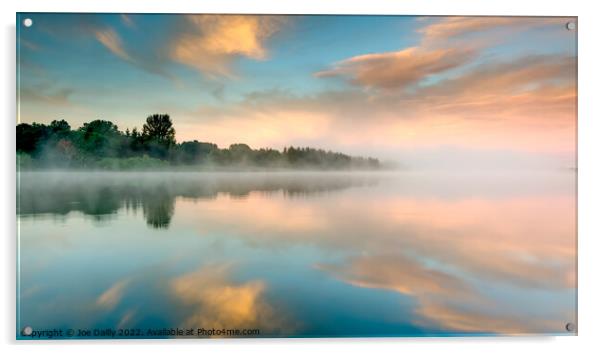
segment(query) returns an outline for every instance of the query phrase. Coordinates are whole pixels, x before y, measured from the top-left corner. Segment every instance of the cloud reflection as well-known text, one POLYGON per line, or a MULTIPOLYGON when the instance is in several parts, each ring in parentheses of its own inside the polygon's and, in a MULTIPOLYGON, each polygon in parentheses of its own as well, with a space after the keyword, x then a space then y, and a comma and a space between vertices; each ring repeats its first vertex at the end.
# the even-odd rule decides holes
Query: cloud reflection
POLYGON ((191 307, 192 311, 183 324, 192 327, 211 329, 260 329, 263 333, 285 331, 292 327, 290 323, 286 323, 282 312, 277 312, 264 298, 266 284, 261 280, 236 283, 230 279, 231 271, 231 265, 221 265, 205 266, 196 271, 182 275, 171 281, 171 288, 174 294, 184 303, 191 307))
MULTIPOLYGON (((178 324, 197 326, 256 326, 270 334, 282 328, 296 327, 289 319, 282 321, 283 313, 290 309, 273 303, 292 303, 281 299, 282 279, 257 270, 257 263, 279 266, 290 257, 299 273, 337 283, 343 296, 365 291, 371 294, 387 291, 410 307, 398 323, 415 325, 428 332, 542 333, 563 332, 566 322, 575 322, 576 267, 574 173, 477 176, 438 175, 434 176, 406 173, 379 173, 378 182, 357 185, 343 174, 321 174, 297 179, 284 175, 238 174, 226 176, 152 175, 155 181, 149 189, 140 188, 146 181, 132 177, 131 184, 110 184, 119 196, 112 202, 121 222, 139 222, 141 217, 126 214, 127 203, 118 200, 125 195, 161 195, 159 185, 164 185, 171 209, 168 237, 149 237, 147 233, 133 234, 117 229, 112 239, 102 232, 98 245, 113 240, 124 251, 145 251, 153 243, 158 250, 151 258, 163 261, 168 253, 192 269, 197 269, 199 258, 217 262, 169 280, 168 291, 184 309, 174 313, 178 324), (253 266, 236 269, 237 278, 227 263, 242 261, 253 266)), ((121 275, 115 283, 92 301, 97 309, 109 311, 118 306, 128 285, 121 275)), ((21 243, 32 249, 39 247, 46 254, 59 244, 47 232, 38 237, 24 236, 21 243)), ((59 214, 73 205, 58 201, 54 210, 34 193, 27 196, 37 203, 30 205, 38 212, 52 210, 59 214)), ((93 206, 94 195, 104 195, 106 200, 112 200, 105 184, 101 188, 81 193, 79 199, 93 206)), ((133 319, 124 312, 115 320, 127 322, 133 319)), ((283 266, 274 272, 284 276, 291 267, 283 266)), ((70 234, 73 238, 90 245, 80 234, 70 234)), ((130 202, 149 202, 149 199, 131 197, 130 202)), ((350 309, 349 315, 357 315, 357 311, 350 309)), ((316 283, 309 279, 308 287, 316 283)))
POLYGON ((253 196, 241 203, 229 198, 217 198, 214 203, 203 205, 183 203, 180 208, 183 215, 198 214, 201 234, 223 233, 225 229, 233 229, 232 216, 236 218, 235 226, 247 241, 271 247, 300 242, 312 244, 321 248, 345 248, 377 254, 410 251, 430 259, 455 266, 480 277, 508 281, 518 286, 548 288, 571 288, 575 286, 574 269, 575 248, 573 235, 575 227, 574 200, 570 197, 540 198, 516 198, 492 202, 482 199, 449 201, 397 198, 363 199, 361 207, 354 204, 351 195, 348 200, 343 196, 334 200, 300 200, 294 203, 285 202, 280 199, 253 196), (199 210, 210 207, 212 212, 199 210), (292 220, 289 225, 284 219, 292 220))
POLYGON ((558 302, 555 306, 531 301, 552 294, 568 293, 575 288, 576 265, 574 197, 562 194, 539 196, 517 195, 497 198, 477 197, 448 199, 404 196, 392 190, 386 196, 379 194, 363 194, 358 190, 352 194, 339 194, 332 198, 316 200, 304 199, 287 202, 279 198, 269 198, 253 195, 241 202, 225 196, 209 204, 180 203, 178 209, 186 219, 190 213, 199 215, 195 221, 203 226, 197 229, 200 235, 226 234, 263 248, 285 248, 301 245, 312 247, 331 253, 342 250, 349 255, 340 262, 323 260, 315 264, 317 268, 353 286, 394 291, 417 300, 415 324, 431 327, 435 326, 454 332, 488 332, 514 334, 542 332, 561 332, 565 323, 574 321, 570 300, 558 302), (489 285, 511 294, 500 296, 486 290, 489 285), (303 224, 296 223, 293 218, 305 215, 303 224), (286 214, 291 215, 293 221, 288 228, 286 214), (529 308, 519 298, 529 298, 529 308))
POLYGON ((108 310, 112 309, 118 305, 122 297, 130 282, 128 278, 115 283, 109 288, 100 295, 96 301, 96 304, 100 307, 108 310))
POLYGON ((362 287, 387 289, 410 295, 444 295, 448 297, 466 297, 470 295, 470 289, 460 280, 441 271, 427 268, 416 261, 400 254, 380 254, 376 256, 359 256, 348 259, 345 263, 336 265, 330 264, 321 264, 316 267, 320 269, 326 271, 351 284, 362 287))

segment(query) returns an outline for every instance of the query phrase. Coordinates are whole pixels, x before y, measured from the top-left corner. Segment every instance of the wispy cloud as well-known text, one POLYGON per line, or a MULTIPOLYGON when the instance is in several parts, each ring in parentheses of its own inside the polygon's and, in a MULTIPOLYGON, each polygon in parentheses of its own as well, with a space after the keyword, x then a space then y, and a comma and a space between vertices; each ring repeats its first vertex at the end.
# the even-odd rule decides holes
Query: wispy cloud
POLYGON ((114 54, 119 57, 127 61, 134 61, 128 52, 124 49, 123 44, 121 39, 115 30, 111 29, 103 29, 95 32, 96 39, 114 54))
MULTIPOLYGON (((106 26, 95 28, 93 35, 101 44, 118 57, 149 72, 172 77, 166 73, 165 64, 171 61, 191 67, 210 77, 235 77, 231 62, 236 58, 243 57, 261 61, 268 57, 268 51, 266 45, 267 39, 277 32, 285 22, 285 17, 279 16, 223 15, 187 15, 180 19, 183 23, 172 25, 164 38, 158 41, 149 53, 143 53, 134 46, 128 46, 114 28, 106 26)), ((123 14, 120 17, 121 22, 128 27, 134 28, 136 25, 131 16, 123 14)))
POLYGON ((523 57, 515 60, 502 62, 492 62, 478 67, 463 75, 442 81, 436 85, 427 87, 417 92, 413 98, 417 105, 442 114, 451 114, 468 118, 474 118, 506 120, 514 118, 532 121, 549 121, 554 118, 556 122, 572 123, 575 111, 576 84, 576 58, 562 55, 540 55, 523 57))
POLYGON ((474 61, 485 47, 493 45, 492 35, 488 33, 485 41, 484 32, 501 29, 512 32, 553 25, 560 28, 567 19, 555 18, 498 17, 447 17, 428 24, 416 31, 421 35, 419 45, 391 52, 373 53, 360 55, 345 59, 335 64, 333 68, 318 72, 314 76, 321 77, 336 77, 347 78, 351 83, 366 87, 374 87, 384 89, 402 89, 422 82, 434 75, 444 73, 455 68, 461 67, 474 61), (471 40, 456 40, 469 35, 471 40))
POLYGON ((355 56, 337 63, 334 68, 316 73, 316 77, 327 77, 338 76, 349 77, 351 82, 358 85, 388 89, 393 88, 405 88, 433 75, 465 64, 475 57, 475 51, 469 48, 465 49, 450 48, 446 49, 425 49, 418 47, 412 47, 398 51, 355 56))
POLYGON ((121 14, 120 17, 122 23, 128 27, 132 28, 136 28, 136 24, 133 20, 131 16, 126 14, 121 14))
POLYGON ((41 50, 41 47, 37 44, 31 41, 29 41, 25 39, 20 39, 19 44, 23 47, 33 51, 37 51, 41 50))
POLYGON ((23 102, 30 102, 43 103, 55 106, 61 106, 63 107, 72 105, 70 98, 75 91, 71 88, 58 86, 48 80, 44 80, 35 84, 23 85, 19 88, 20 98, 23 102))
POLYGON ((94 31, 94 36, 98 42, 99 42, 112 53, 119 58, 147 72, 161 76, 177 82, 176 78, 168 72, 166 70, 163 65, 162 57, 157 52, 147 53, 126 48, 126 45, 117 31, 112 28, 108 27, 94 31))
POLYGON ((526 29, 552 25, 556 25, 561 26, 566 20, 561 18, 513 17, 508 16, 504 17, 463 17, 446 17, 441 19, 418 30, 423 36, 423 43, 427 43, 431 44, 436 41, 443 41, 468 35, 480 35, 484 32, 499 29, 505 29, 513 31, 522 31, 526 29))

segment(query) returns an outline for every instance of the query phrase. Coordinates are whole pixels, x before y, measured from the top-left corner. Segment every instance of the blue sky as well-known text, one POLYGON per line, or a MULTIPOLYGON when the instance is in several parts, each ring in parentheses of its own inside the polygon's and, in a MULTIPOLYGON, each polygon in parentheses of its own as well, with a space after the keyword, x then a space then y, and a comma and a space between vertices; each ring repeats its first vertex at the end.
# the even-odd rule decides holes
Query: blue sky
POLYGON ((217 142, 220 146, 242 141, 256 147, 281 147, 295 143, 351 152, 364 151, 390 158, 415 152, 423 155, 448 146, 469 151, 520 153, 561 158, 567 164, 574 150, 576 79, 576 33, 564 27, 569 18, 363 16, 279 16, 87 14, 38 14, 18 14, 18 22, 31 17, 33 27, 18 26, 19 84, 20 95, 19 122, 48 122, 62 117, 75 128, 92 119, 112 120, 122 129, 140 127, 147 115, 158 112, 171 114, 179 141, 194 139, 217 142), (508 134, 519 137, 508 145, 508 134), (446 135, 438 130, 451 127, 446 135))

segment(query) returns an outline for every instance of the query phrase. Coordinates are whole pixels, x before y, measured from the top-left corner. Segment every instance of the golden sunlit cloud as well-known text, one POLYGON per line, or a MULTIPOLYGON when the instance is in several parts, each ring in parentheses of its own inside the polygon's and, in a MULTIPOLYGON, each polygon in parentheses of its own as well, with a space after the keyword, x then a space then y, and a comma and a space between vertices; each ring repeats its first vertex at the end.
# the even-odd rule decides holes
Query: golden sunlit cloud
POLYGON ((190 31, 182 33, 179 37, 173 40, 171 56, 173 60, 192 67, 208 75, 231 76, 230 62, 233 57, 239 56, 259 60, 266 59, 267 51, 264 41, 278 31, 284 21, 284 17, 271 16, 231 15, 187 15, 186 19, 191 27, 190 31))

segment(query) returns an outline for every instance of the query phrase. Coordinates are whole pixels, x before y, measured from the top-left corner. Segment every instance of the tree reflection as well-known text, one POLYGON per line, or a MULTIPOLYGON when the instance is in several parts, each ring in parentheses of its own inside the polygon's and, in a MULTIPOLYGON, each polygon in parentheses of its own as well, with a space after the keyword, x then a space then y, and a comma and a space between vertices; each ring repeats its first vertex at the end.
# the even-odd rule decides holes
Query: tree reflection
POLYGON ((167 188, 163 185, 157 189, 155 193, 144 194, 145 199, 142 204, 145 217, 148 225, 158 229, 165 228, 165 229, 169 227, 174 211, 174 197, 170 195, 167 188))
POLYGON ((309 197, 327 192, 339 191, 347 188, 375 184, 377 179, 366 174, 340 173, 147 173, 127 173, 87 172, 83 173, 63 172, 21 172, 18 188, 17 211, 20 216, 47 214, 64 215, 76 210, 97 220, 105 220, 122 208, 135 212, 141 209, 148 225, 158 229, 167 229, 170 225, 174 212, 175 197, 184 197, 196 199, 214 199, 221 193, 244 200, 252 192, 259 192, 267 194, 281 193, 282 197, 309 197))

